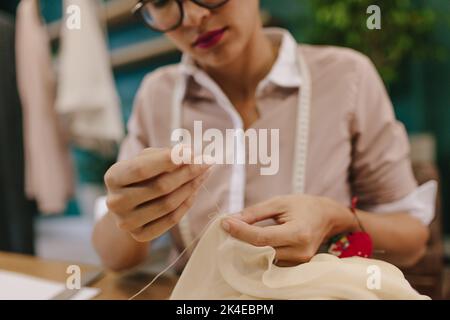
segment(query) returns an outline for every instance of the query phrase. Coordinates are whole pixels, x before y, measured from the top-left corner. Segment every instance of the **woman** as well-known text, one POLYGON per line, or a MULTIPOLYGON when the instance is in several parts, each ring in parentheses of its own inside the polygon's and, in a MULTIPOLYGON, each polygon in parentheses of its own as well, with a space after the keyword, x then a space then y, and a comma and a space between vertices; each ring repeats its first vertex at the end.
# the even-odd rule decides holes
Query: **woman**
POLYGON ((423 256, 428 236, 427 224, 432 220, 433 199, 416 186, 408 156, 409 148, 405 129, 395 119, 390 101, 375 68, 366 57, 352 50, 334 47, 298 46, 287 31, 279 29, 264 30, 259 14, 259 1, 213 0, 151 0, 138 2, 136 10, 153 29, 163 32, 184 54, 180 64, 159 69, 146 77, 138 93, 129 126, 129 133, 121 148, 119 161, 108 170, 105 180, 108 191, 107 203, 109 211, 96 225, 93 238, 94 244, 105 265, 117 271, 131 267, 146 259, 151 241, 170 230, 179 251, 202 232, 217 204, 224 212, 237 213, 224 221, 223 228, 233 236, 257 246, 271 246, 276 249, 278 266, 289 266, 308 261, 328 239, 336 235, 358 230, 360 223, 371 236, 375 249, 380 251, 380 258, 401 266, 412 266, 423 256), (277 174, 268 177, 260 174, 261 164, 240 166, 232 165, 175 165, 171 158, 171 130, 177 117, 177 104, 183 108, 177 126, 193 131, 194 121, 201 121, 204 127, 220 129, 279 129, 279 169, 277 174), (348 207, 353 195, 360 200, 356 218, 348 207), (263 222, 273 219, 271 225, 263 222))

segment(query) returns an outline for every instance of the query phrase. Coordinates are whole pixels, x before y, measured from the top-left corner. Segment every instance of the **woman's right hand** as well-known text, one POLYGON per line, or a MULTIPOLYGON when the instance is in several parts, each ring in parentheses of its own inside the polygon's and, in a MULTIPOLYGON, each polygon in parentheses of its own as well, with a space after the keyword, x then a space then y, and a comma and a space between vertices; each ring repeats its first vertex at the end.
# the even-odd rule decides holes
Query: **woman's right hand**
POLYGON ((171 158, 171 149, 148 148, 142 151, 140 155, 133 159, 119 162, 112 166, 105 175, 105 183, 108 191, 107 200, 108 208, 115 218, 117 225, 120 229, 128 232, 137 242, 148 242, 160 236, 177 224, 193 204, 197 191, 207 176, 210 165, 180 165, 174 164, 171 158))

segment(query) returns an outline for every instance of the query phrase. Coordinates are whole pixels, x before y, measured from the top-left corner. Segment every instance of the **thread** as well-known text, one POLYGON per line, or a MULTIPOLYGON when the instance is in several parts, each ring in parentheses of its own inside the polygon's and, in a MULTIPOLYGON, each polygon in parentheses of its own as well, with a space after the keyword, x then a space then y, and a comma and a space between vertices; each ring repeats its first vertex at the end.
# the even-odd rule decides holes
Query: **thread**
MULTIPOLYGON (((176 264, 186 253, 195 243, 198 240, 202 237, 204 233, 210 225, 214 222, 216 218, 222 215, 221 209, 218 203, 214 202, 218 213, 209 214, 208 217, 210 220, 197 236, 191 241, 173 262, 171 263, 159 273, 146 285, 139 291, 127 300, 133 300, 144 292, 148 289, 163 275, 176 265, 176 264)), ((201 186, 212 198, 212 193, 208 190, 204 184, 201 184, 201 186)))

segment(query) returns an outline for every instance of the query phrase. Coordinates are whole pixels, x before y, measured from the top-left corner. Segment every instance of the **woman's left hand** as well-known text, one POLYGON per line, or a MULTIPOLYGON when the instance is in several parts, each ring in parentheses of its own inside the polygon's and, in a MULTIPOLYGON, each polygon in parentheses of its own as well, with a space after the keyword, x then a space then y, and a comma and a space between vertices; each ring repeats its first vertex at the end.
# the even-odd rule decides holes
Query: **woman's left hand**
POLYGON ((231 236, 256 246, 272 246, 276 251, 276 265, 281 266, 292 266, 309 261, 316 253, 321 245, 332 236, 341 232, 353 229, 355 223, 354 218, 348 209, 332 200, 327 198, 304 195, 287 195, 277 197, 245 209, 241 213, 233 215, 222 222, 222 226, 231 236), (272 218, 278 224, 270 226, 257 226, 253 224, 272 218))

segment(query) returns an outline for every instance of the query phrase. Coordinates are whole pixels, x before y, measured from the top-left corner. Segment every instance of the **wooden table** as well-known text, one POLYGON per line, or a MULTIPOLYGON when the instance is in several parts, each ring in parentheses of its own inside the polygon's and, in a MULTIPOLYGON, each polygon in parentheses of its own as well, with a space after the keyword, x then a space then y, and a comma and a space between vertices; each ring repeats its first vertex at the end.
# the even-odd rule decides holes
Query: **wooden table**
MULTIPOLYGON (((66 272, 68 266, 72 265, 76 265, 80 266, 82 272, 100 270, 99 267, 79 264, 75 262, 64 262, 50 261, 34 257, 0 252, 0 269, 10 271, 21 273, 53 281, 65 282, 69 275, 66 272)), ((152 280, 155 275, 151 274, 135 273, 122 274, 106 271, 103 277, 89 286, 101 289, 101 293, 94 299, 101 300, 127 300, 141 289, 152 280)), ((177 277, 162 277, 156 281, 153 285, 135 300, 159 300, 168 298, 177 281, 177 277)))

